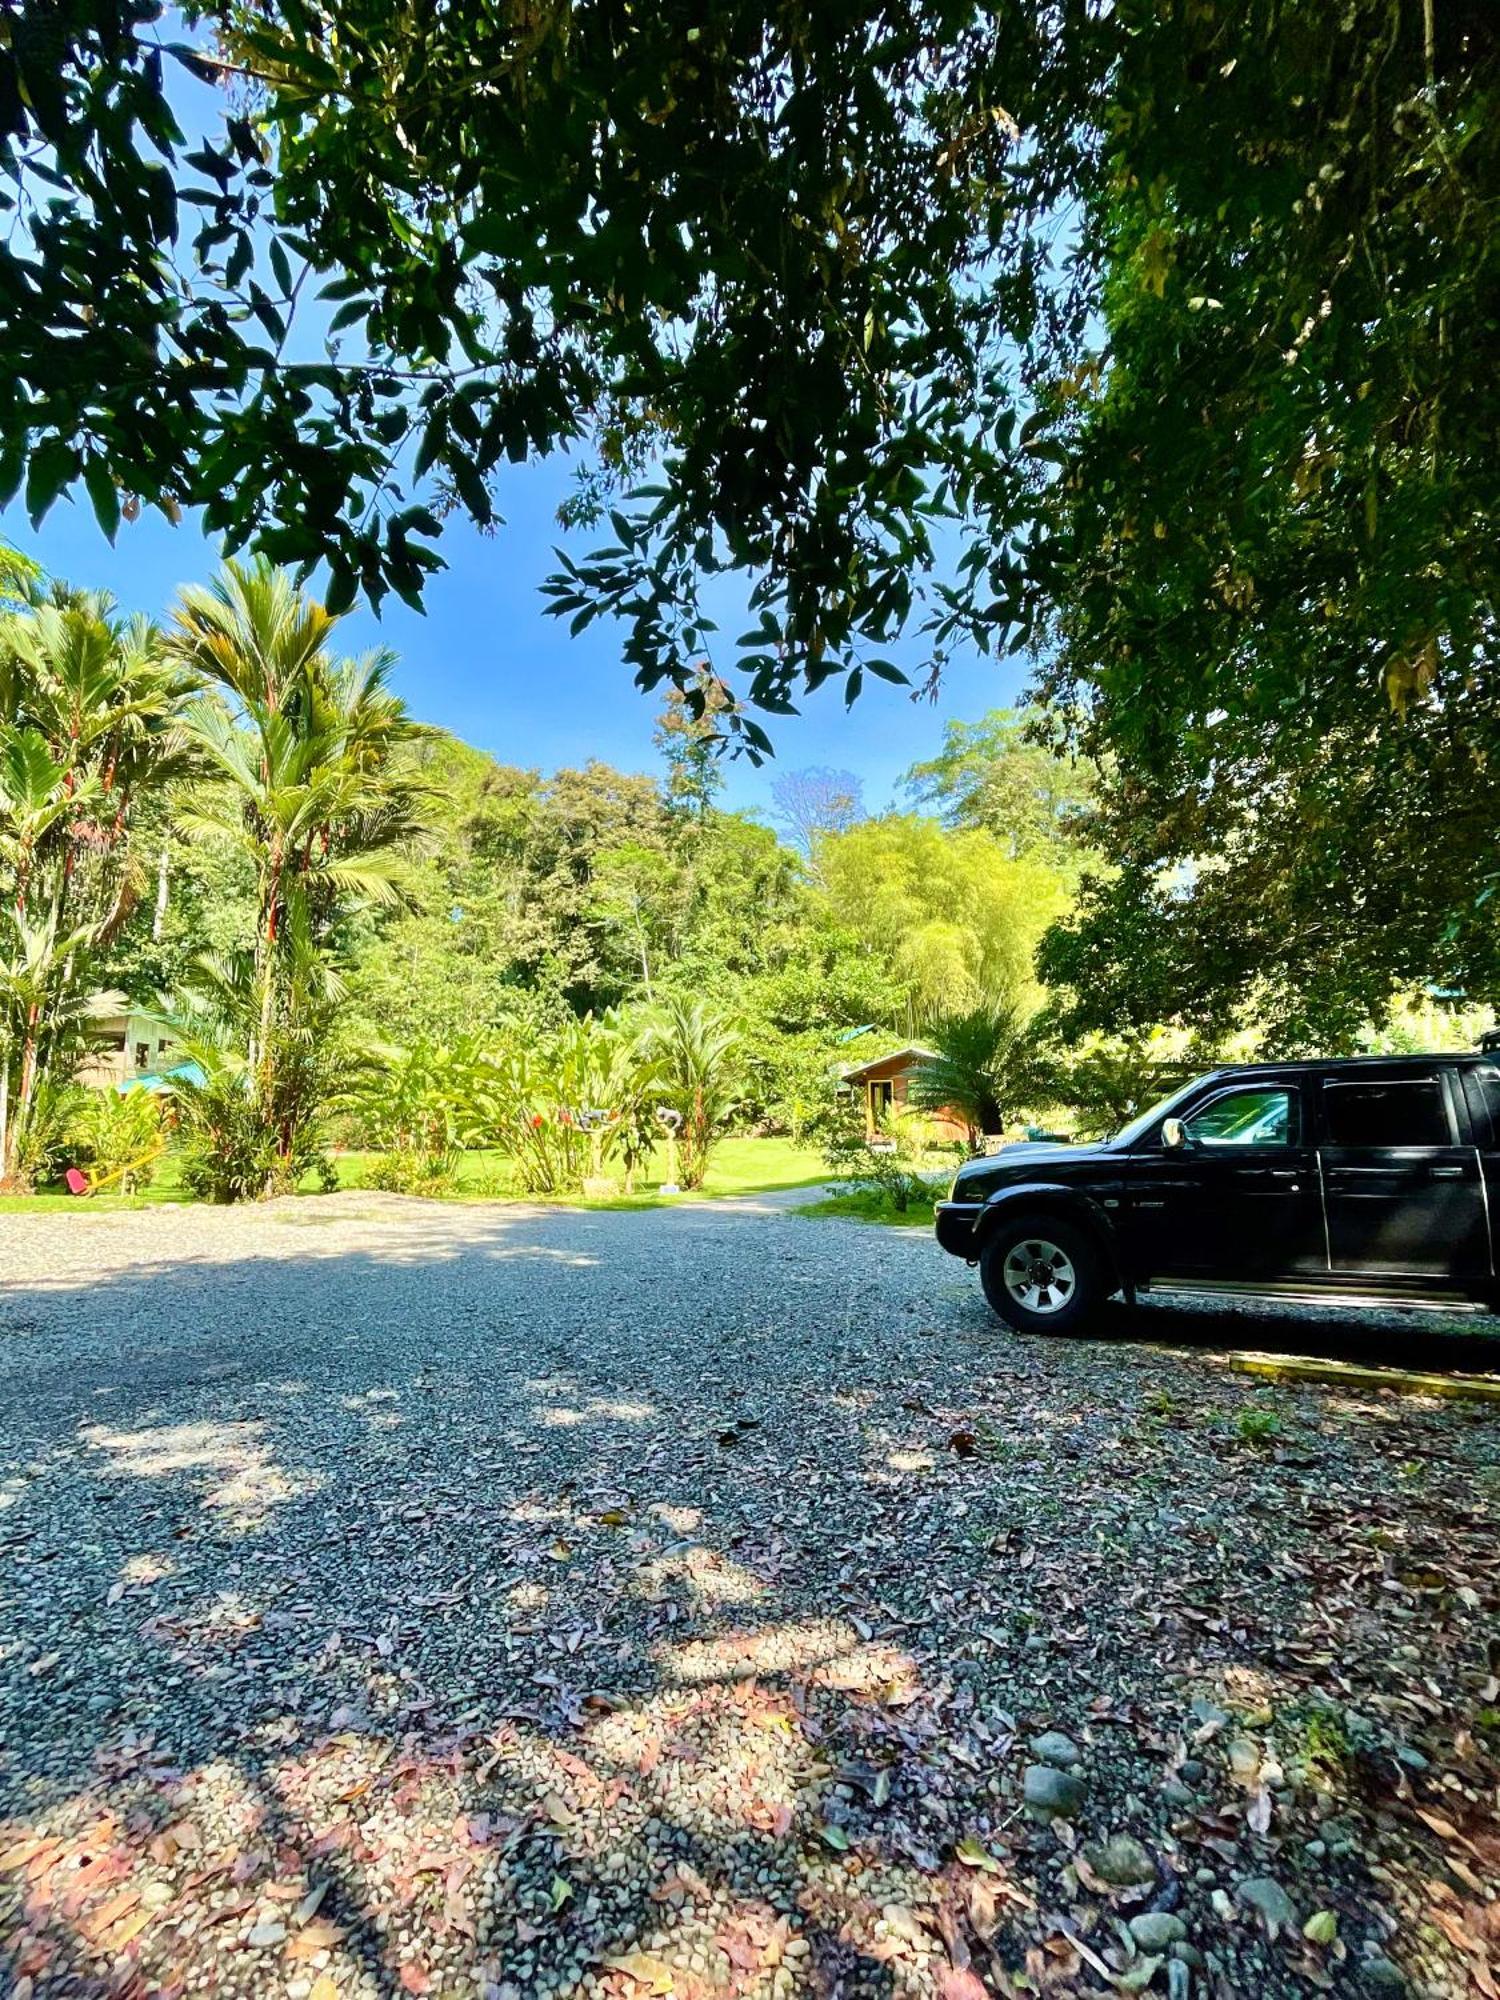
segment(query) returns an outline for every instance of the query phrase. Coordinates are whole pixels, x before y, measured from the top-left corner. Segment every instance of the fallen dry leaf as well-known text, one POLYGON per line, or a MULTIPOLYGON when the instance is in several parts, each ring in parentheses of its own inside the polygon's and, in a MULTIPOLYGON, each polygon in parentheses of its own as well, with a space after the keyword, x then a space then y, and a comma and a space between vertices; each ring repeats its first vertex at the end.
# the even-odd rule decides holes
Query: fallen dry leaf
POLYGON ((603 1961, 611 1968, 622 1971, 653 1994, 670 1995, 674 1989, 675 1975, 673 1967, 664 1960, 643 1951, 611 1955, 603 1961))

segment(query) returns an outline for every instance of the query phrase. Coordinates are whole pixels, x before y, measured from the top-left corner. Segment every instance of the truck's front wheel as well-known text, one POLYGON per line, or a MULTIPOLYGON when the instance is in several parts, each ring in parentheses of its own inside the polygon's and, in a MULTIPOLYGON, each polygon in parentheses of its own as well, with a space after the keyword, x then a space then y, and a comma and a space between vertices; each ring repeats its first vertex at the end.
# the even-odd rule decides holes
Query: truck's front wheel
POLYGON ((1107 1295, 1103 1260, 1090 1236, 1067 1220, 1046 1214, 1024 1214, 1002 1220, 990 1235, 980 1256, 980 1278, 988 1302, 1003 1319, 1019 1331, 1059 1335, 1078 1331, 1107 1295))

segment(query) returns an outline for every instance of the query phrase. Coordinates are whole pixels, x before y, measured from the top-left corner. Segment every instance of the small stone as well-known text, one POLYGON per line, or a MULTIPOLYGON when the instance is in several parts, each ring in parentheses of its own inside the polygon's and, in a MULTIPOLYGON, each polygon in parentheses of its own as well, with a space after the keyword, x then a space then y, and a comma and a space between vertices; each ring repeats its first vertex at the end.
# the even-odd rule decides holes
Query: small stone
POLYGON ((1231 1900, 1225 1891, 1220 1887, 1215 1887, 1212 1892, 1210 1900, 1212 1908, 1221 1922, 1227 1923, 1232 1920, 1234 1912, 1231 1900))
POLYGON ((1171 1957, 1196 1970, 1203 1971, 1205 1961, 1202 1953, 1191 1942, 1180 1940, 1171 1947, 1171 1957))
POLYGON ((1031 1752, 1040 1763, 1064 1770, 1070 1770, 1081 1762, 1081 1753, 1076 1743, 1064 1733, 1057 1731, 1048 1731, 1032 1739, 1030 1745, 1031 1752))
POLYGON ((1186 1936, 1186 1926, 1180 1917, 1164 1911, 1148 1911, 1131 1918, 1129 1924, 1130 1933, 1138 1949, 1149 1954, 1162 1955, 1186 1936))
POLYGON ((1084 1858, 1094 1873, 1112 1886, 1125 1887, 1138 1886, 1156 1881, 1156 1867, 1151 1855, 1139 1841, 1127 1834, 1114 1834, 1102 1843, 1084 1850, 1084 1858))
POLYGON ((1189 2000, 1192 1982, 1191 1973, 1186 1963, 1175 1959, 1168 1963, 1168 1992, 1169 2000, 1189 2000))
POLYGON ((1410 1745, 1398 1745, 1396 1751, 1396 1757, 1406 1768, 1419 1773, 1427 1771, 1430 1767, 1429 1762, 1425 1755, 1410 1745))
POLYGON ((1228 1712, 1203 1698, 1198 1698, 1191 1703, 1191 1711, 1195 1719, 1201 1724, 1216 1724, 1220 1726, 1226 1725, 1230 1720, 1228 1712))
POLYGON ((1216 1877, 1212 1868, 1201 1864, 1194 1872, 1194 1882, 1201 1887, 1213 1887, 1216 1877))
POLYGON ((1390 1995, 1402 1995, 1408 1990, 1405 1976, 1393 1962, 1380 1955, 1376 1955, 1365 1961, 1360 1970, 1362 1984, 1369 1992, 1390 1995))
POLYGON ((1274 1877, 1246 1878, 1239 1883, 1236 1892, 1238 1901, 1257 1913, 1273 1937, 1282 1931, 1296 1930, 1300 1925, 1299 1913, 1286 1891, 1274 1877))
POLYGON ((1304 1843, 1304 1852, 1311 1859, 1320 1861, 1326 1857, 1328 1850, 1326 1842, 1318 1838, 1314 1838, 1304 1843))
POLYGON ((888 1903, 882 1906, 881 1920, 888 1933, 912 1945, 925 1946, 931 1942, 930 1937, 917 1915, 909 1906, 896 1903, 888 1903))
POLYGON ((1226 1748, 1232 1774, 1236 1781, 1244 1785, 1251 1785, 1256 1782, 1261 1766, 1261 1753, 1259 1745, 1249 1737, 1239 1736, 1232 1739, 1226 1748))
POLYGON ((285 1941, 287 1934, 286 1927, 279 1922, 268 1920, 259 1923, 252 1928, 247 1937, 246 1942, 252 1949, 270 1949, 285 1941))
POLYGON ((1202 1759, 1185 1757, 1177 1767, 1177 1775, 1184 1783, 1196 1785, 1201 1782, 1205 1774, 1206 1767, 1202 1759))
POLYGON ((1086 1782, 1076 1775, 1058 1770, 1047 1764, 1035 1764, 1027 1767, 1024 1777, 1024 1798, 1026 1806, 1040 1817, 1072 1819, 1082 1808, 1086 1794, 1086 1782))
POLYGON ((1167 1779, 1161 1787, 1161 1795, 1168 1804, 1181 1809, 1191 1809, 1197 1802, 1195 1793, 1187 1786, 1174 1779, 1167 1779))

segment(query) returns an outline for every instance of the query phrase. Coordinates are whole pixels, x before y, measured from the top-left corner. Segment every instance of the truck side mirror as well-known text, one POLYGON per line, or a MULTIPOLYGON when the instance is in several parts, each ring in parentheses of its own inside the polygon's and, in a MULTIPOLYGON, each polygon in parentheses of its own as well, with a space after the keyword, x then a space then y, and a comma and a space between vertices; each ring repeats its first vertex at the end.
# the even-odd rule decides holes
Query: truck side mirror
POLYGON ((1186 1149, 1188 1142, 1187 1130, 1181 1120, 1175 1117, 1168 1117, 1163 1122, 1161 1130, 1161 1142, 1164 1149, 1173 1152, 1186 1149))

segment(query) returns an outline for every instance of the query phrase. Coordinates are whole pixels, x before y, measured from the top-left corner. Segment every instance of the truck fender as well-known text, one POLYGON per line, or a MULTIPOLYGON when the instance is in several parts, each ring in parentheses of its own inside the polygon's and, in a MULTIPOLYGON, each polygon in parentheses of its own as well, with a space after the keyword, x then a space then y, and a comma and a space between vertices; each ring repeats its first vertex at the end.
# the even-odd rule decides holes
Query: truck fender
POLYGON ((1102 1204, 1087 1191, 1063 1184, 1040 1182, 1008 1185, 987 1200, 974 1222, 972 1239, 976 1258, 1004 1218, 1018 1208, 1058 1214, 1086 1230, 1100 1246, 1117 1285, 1124 1287, 1133 1300, 1133 1283, 1116 1224, 1102 1204))

